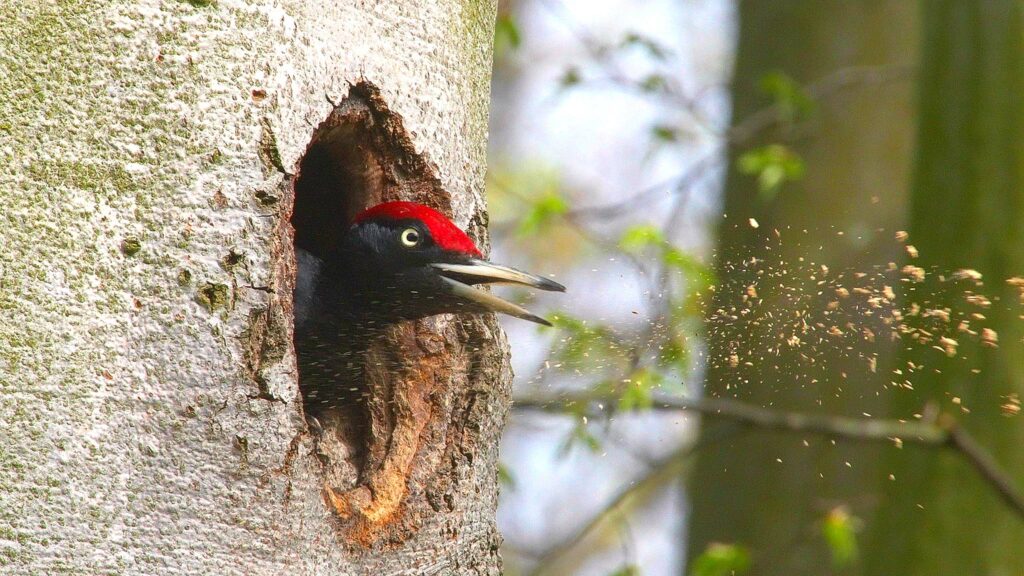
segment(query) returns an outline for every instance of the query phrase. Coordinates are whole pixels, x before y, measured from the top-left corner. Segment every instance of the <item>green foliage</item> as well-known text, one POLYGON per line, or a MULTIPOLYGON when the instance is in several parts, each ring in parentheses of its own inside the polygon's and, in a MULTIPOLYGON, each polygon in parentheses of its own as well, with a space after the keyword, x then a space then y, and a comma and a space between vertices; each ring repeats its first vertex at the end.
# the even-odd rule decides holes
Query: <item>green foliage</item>
POLYGON ((686 370, 690 364, 690 357, 689 348, 683 338, 679 337, 666 338, 658 347, 657 360, 659 366, 663 368, 675 367, 681 370, 686 370))
POLYGON ((855 561, 858 556, 858 547, 856 534, 860 527, 860 522, 858 518, 851 516, 845 508, 839 507, 830 511, 823 522, 822 529, 823 535, 829 547, 834 565, 838 567, 844 567, 855 561))
POLYGON ((750 567, 751 561, 749 552, 743 547, 733 544, 713 543, 692 563, 690 576, 735 576, 746 572, 750 567))
POLYGON ((575 229, 570 212, 572 204, 564 189, 561 174, 557 168, 543 162, 519 161, 513 165, 496 161, 491 163, 487 179, 487 193, 491 217, 491 230, 514 240, 515 251, 534 260, 530 266, 540 269, 553 269, 566 268, 583 258, 583 253, 592 249, 593 245, 587 242, 587 238, 575 229), (557 246, 559 250, 552 250, 551 246, 557 246))
POLYGON ((701 304, 704 293, 714 284, 714 272, 698 259, 668 242, 661 230, 651 225, 644 224, 630 227, 620 237, 618 245, 623 251, 637 256, 652 255, 669 270, 674 270, 680 273, 685 282, 686 290, 674 290, 669 294, 668 319, 667 329, 652 344, 657 348, 657 366, 659 370, 673 369, 684 370, 689 368, 689 351, 686 341, 686 333, 693 329, 694 324, 699 325, 702 312, 701 304))
POLYGON ((775 196, 782 185, 788 181, 795 181, 801 179, 805 172, 805 164, 801 157, 786 146, 779 144, 774 144, 750 150, 738 158, 738 168, 742 173, 752 175, 757 178, 760 194, 763 199, 769 200, 775 196))
POLYGON ((703 290, 712 285, 716 279, 713 270, 697 258, 668 244, 662 252, 662 261, 665 265, 686 275, 694 290, 703 290))
POLYGON ((516 234, 520 236, 531 236, 536 234, 552 222, 555 218, 568 212, 569 206, 563 197, 554 192, 549 192, 536 199, 531 199, 529 208, 516 230, 516 234))
POLYGON ((671 143, 679 141, 680 137, 679 129, 666 125, 660 124, 652 127, 651 130, 651 134, 655 141, 665 143, 671 143))
POLYGON ((494 51, 496 59, 504 58, 521 46, 522 38, 520 29, 511 14, 500 14, 497 19, 495 25, 494 51))
POLYGON ((642 253, 645 249, 655 246, 662 246, 667 242, 662 232, 655 226, 648 224, 640 224, 628 228, 621 236, 619 242, 619 247, 624 251, 636 254, 642 253))
POLYGON ((615 571, 609 574, 609 576, 641 576, 642 572, 640 571, 639 567, 633 564, 629 564, 621 567, 615 571))
POLYGON ((492 215, 498 221, 508 221, 517 220, 515 234, 520 237, 533 235, 546 231, 547 227, 568 211, 569 204, 562 194, 562 184, 558 170, 546 164, 519 163, 514 167, 495 162, 491 166, 487 182, 492 215))
POLYGON ((659 43, 650 38, 635 32, 630 32, 624 36, 618 47, 622 48, 639 47, 656 60, 663 61, 670 55, 670 51, 659 43))
POLYGON ((578 68, 574 66, 567 69, 563 74, 559 80, 559 87, 562 89, 567 89, 576 86, 582 81, 582 77, 578 68))
POLYGON ((664 382, 664 374, 645 368, 640 368, 633 372, 625 382, 626 386, 619 399, 618 408, 621 411, 646 410, 652 406, 652 391, 664 382))
POLYGON ((507 465, 502 462, 499 462, 498 467, 498 480, 501 485, 511 490, 515 490, 516 484, 514 475, 507 465))
POLYGON ((637 85, 641 91, 650 93, 662 91, 666 90, 668 85, 667 80, 662 74, 650 74, 643 78, 637 85))
POLYGON ((599 439, 590 432, 586 418, 582 416, 579 416, 573 429, 560 446, 558 450, 559 456, 564 458, 575 446, 582 445, 592 452, 597 453, 601 448, 601 443, 599 439))
POLYGON ((694 256, 683 251, 669 243, 661 230, 651 224, 639 224, 631 227, 624 231, 619 240, 618 245, 623 251, 636 255, 640 255, 651 249, 655 250, 662 264, 685 275, 693 288, 700 290, 712 284, 714 280, 714 275, 711 269, 694 256))
POLYGON ((781 121, 791 123, 804 119, 814 111, 816 103, 795 80, 783 72, 775 71, 763 75, 760 80, 760 89, 772 98, 779 112, 781 121))
POLYGON ((556 344, 552 354, 553 358, 565 368, 576 371, 595 371, 605 368, 611 360, 618 362, 625 360, 625 352, 619 344, 613 331, 606 325, 596 324, 564 314, 560 314, 551 319, 557 334, 562 337, 556 344))

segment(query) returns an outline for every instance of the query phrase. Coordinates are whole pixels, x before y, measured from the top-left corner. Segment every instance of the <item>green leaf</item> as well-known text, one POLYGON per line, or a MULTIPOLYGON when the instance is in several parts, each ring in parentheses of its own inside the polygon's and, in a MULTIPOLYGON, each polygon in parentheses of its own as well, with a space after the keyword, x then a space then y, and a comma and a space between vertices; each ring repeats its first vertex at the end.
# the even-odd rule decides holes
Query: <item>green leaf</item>
POLYGON ((677 142, 679 139, 679 132, 675 127, 664 125, 656 125, 651 128, 651 133, 655 140, 668 143, 677 142))
POLYGON ((530 211, 537 199, 550 195, 558 195, 563 188, 561 173, 557 167, 543 161, 517 160, 513 163, 506 159, 499 158, 490 163, 486 182, 488 202, 492 220, 506 222, 520 218, 522 214, 530 211))
POLYGON ((628 412, 636 410, 646 410, 650 408, 652 403, 650 391, 644 387, 633 385, 629 385, 620 397, 618 404, 618 410, 621 412, 628 412))
POLYGON ((764 74, 760 80, 760 86, 762 91, 771 97, 778 108, 783 121, 791 123, 807 117, 814 111, 816 103, 806 92, 800 84, 783 72, 777 71, 764 74))
POLYGON ((618 569, 614 572, 610 573, 609 576, 641 576, 641 572, 639 568, 635 565, 629 564, 630 565, 625 565, 618 569))
POLYGON ((582 78, 577 67, 571 67, 565 71, 559 81, 560 89, 567 89, 576 86, 581 82, 582 78))
POLYGON ((533 201, 528 212, 523 218, 516 230, 516 234, 520 236, 529 236, 538 233, 556 217, 566 213, 569 208, 568 202, 556 193, 548 193, 533 201))
POLYGON ((652 390, 658 386, 663 380, 663 376, 659 373, 644 368, 634 371, 626 383, 626 387, 619 399, 618 409, 624 412, 636 410, 648 410, 652 405, 652 390))
POLYGON ((706 265, 696 257, 680 250, 672 246, 668 246, 664 251, 662 255, 662 262, 667 266, 686 274, 688 278, 697 279, 702 287, 713 282, 714 275, 713 271, 706 265))
POLYGON ((860 526, 859 519, 850 515, 844 507, 837 507, 829 512, 823 523, 823 535, 829 547, 834 565, 838 567, 848 566, 858 558, 858 548, 856 534, 860 526))
POLYGON ((560 446, 558 450, 559 457, 565 457, 575 447, 581 444, 587 448, 591 452, 595 453, 601 450, 601 443, 599 439, 591 433, 585 421, 581 417, 577 422, 573 429, 560 446))
POLYGON ((738 169, 743 173, 755 176, 758 181, 759 188, 762 198, 769 199, 774 197, 783 183, 801 179, 805 171, 805 166, 802 158, 787 147, 780 144, 772 144, 745 152, 738 160, 738 169))
POLYGON ((712 543, 705 550, 692 564, 690 576, 735 576, 746 572, 750 567, 751 562, 749 552, 743 547, 734 544, 712 543))
POLYGON ((634 32, 630 32, 624 37, 620 44, 620 48, 637 47, 641 48, 647 52, 656 60, 665 60, 669 53, 667 49, 652 39, 634 32))
POLYGON ((659 345, 658 356, 658 362, 659 366, 668 368, 673 366, 684 370, 689 368, 690 358, 689 348, 687 347, 684 339, 680 336, 672 335, 659 345))
POLYGON ((620 238, 619 242, 619 246, 622 250, 633 253, 638 253, 651 246, 660 246, 666 242, 664 235, 657 227, 647 224, 633 225, 625 231, 620 238))
POLYGON ((568 372, 596 372, 617 366, 625 361, 626 353, 619 345, 612 329, 603 324, 595 324, 563 314, 553 315, 551 320, 559 337, 552 352, 552 358, 556 361, 559 368, 568 372))
POLYGON ((499 462, 498 467, 498 479, 500 484, 514 491, 516 484, 514 476, 509 468, 503 462, 499 462))
POLYGON ((653 74, 649 75, 639 82, 638 87, 645 92, 654 92, 664 90, 667 86, 667 81, 665 77, 659 74, 653 74))
POLYGON ((494 46, 495 58, 500 59, 520 47, 522 39, 518 25, 510 14, 503 14, 498 16, 495 26, 495 33, 494 46))

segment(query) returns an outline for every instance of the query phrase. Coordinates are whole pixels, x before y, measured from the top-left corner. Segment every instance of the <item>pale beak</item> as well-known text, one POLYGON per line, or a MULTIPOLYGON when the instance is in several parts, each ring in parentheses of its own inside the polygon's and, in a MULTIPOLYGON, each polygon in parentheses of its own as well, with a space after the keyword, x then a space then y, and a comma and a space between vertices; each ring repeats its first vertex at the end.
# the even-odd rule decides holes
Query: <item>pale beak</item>
POLYGON ((564 286, 552 280, 482 260, 472 259, 465 263, 435 263, 429 265, 440 271, 442 280, 447 284, 455 296, 474 303, 490 311, 499 312, 548 326, 552 326, 550 322, 528 311, 520 306, 500 298, 488 292, 476 289, 472 285, 496 283, 520 285, 547 291, 565 292, 564 286))

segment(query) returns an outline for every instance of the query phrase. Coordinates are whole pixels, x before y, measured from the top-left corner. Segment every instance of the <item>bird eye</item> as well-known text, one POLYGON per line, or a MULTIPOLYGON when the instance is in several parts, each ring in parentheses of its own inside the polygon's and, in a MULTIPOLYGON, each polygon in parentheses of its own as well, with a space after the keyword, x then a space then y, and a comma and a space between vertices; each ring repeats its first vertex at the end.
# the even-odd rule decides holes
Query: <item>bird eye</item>
POLYGON ((401 242, 407 247, 415 247, 420 243, 421 239, 419 231, 414 228, 407 228, 401 234, 401 242))

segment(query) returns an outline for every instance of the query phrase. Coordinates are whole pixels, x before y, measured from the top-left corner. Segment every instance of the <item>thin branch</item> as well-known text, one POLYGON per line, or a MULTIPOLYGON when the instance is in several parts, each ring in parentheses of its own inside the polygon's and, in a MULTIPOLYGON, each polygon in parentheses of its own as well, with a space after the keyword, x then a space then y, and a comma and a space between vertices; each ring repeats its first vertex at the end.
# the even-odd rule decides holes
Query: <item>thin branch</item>
POLYGON ((964 429, 953 423, 948 428, 948 440, 947 445, 962 456, 995 491, 1004 502, 1021 517, 1024 518, 1024 500, 1011 479, 1000 467, 990 453, 986 450, 964 429))
MULTIPOLYGON (((643 262, 632 253, 622 250, 616 241, 604 237, 585 225, 570 211, 562 214, 562 219, 584 240, 606 252, 614 252, 620 255, 635 268, 641 276, 648 274, 643 262)), ((491 183, 507 193, 525 202, 531 201, 522 193, 492 174, 488 176, 491 183)), ((505 223, 491 224, 490 229, 494 230, 496 226, 505 227, 505 223)))
MULTIPOLYGON (((910 79, 916 71, 916 65, 900 63, 874 66, 855 66, 838 69, 806 85, 803 90, 812 101, 820 101, 847 88, 868 85, 880 85, 910 79)), ((771 105, 750 114, 727 130, 724 137, 727 142, 735 145, 744 144, 763 131, 783 120, 783 110, 777 105, 771 105)))
POLYGON ((650 490, 679 475, 679 473, 689 458, 701 449, 733 433, 735 430, 721 430, 716 434, 705 436, 695 442, 686 444, 653 464, 644 476, 621 489, 603 509, 595 514, 570 536, 550 547, 540 555, 534 568, 529 572, 529 576, 541 576, 549 572, 573 549, 600 526, 614 516, 637 494, 650 490))
MULTIPOLYGON (((948 431, 936 425, 922 422, 897 421, 799 413, 772 410, 733 400, 707 398, 701 399, 670 396, 656 396, 651 404, 653 409, 694 412, 735 421, 743 424, 784 431, 803 432, 861 440, 891 440, 906 437, 906 441, 931 445, 944 445, 947 441, 948 431)), ((561 413, 568 407, 591 406, 598 404, 615 407, 618 399, 604 395, 584 394, 566 394, 548 398, 517 398, 514 402, 514 409, 538 410, 561 413)), ((608 415, 598 410, 596 415, 608 415)))
MULTIPOLYGON (((721 139, 679 175, 634 193, 626 198, 608 204, 572 209, 565 216, 575 218, 598 219, 620 216, 628 209, 637 209, 649 206, 647 200, 670 188, 672 195, 688 191, 709 169, 718 165, 727 146, 742 146, 764 131, 782 121, 783 113, 779 106, 771 105, 750 114, 721 134, 721 139)), ((857 66, 840 69, 807 85, 804 89, 809 97, 818 101, 853 86, 876 85, 905 80, 911 77, 916 69, 912 64, 891 64, 876 66, 857 66)))
MULTIPOLYGON (((694 124, 710 133, 717 133, 713 124, 699 105, 699 95, 703 93, 703 89, 693 96, 686 95, 681 87, 678 87, 671 76, 663 77, 666 83, 661 90, 649 91, 639 87, 638 81, 621 69, 616 61, 614 47, 600 40, 585 28, 576 25, 573 19, 566 17, 564 13, 566 7, 563 2, 549 1, 541 3, 566 29, 586 52, 592 63, 597 65, 606 75, 604 81, 618 88, 636 91, 647 97, 655 96, 664 99, 689 115, 694 124)), ((594 78, 585 82, 590 85, 596 82, 594 78)))
POLYGON ((566 216, 574 218, 599 219, 621 216, 628 209, 636 209, 650 205, 647 201, 656 197, 667 189, 671 189, 671 194, 682 194, 690 191, 692 187, 705 176, 710 169, 716 167, 721 162, 719 156, 723 149, 722 145, 715 145, 712 149, 690 165, 681 173, 674 177, 646 188, 622 200, 600 205, 576 208, 566 212, 566 216))
MULTIPOLYGON (((951 417, 943 417, 934 422, 923 422, 845 417, 772 410, 729 399, 688 399, 676 397, 658 396, 653 401, 652 408, 667 410, 690 411, 755 427, 791 432, 803 432, 845 439, 872 441, 894 441, 898 439, 904 443, 951 449, 963 458, 1020 519, 1024 521, 1024 497, 1015 485, 1011 477, 1000 467, 991 454, 951 417)), ((617 400, 603 395, 571 394, 552 398, 535 398, 517 399, 514 404, 515 408, 562 412, 566 407, 604 404, 614 406, 617 400)))

